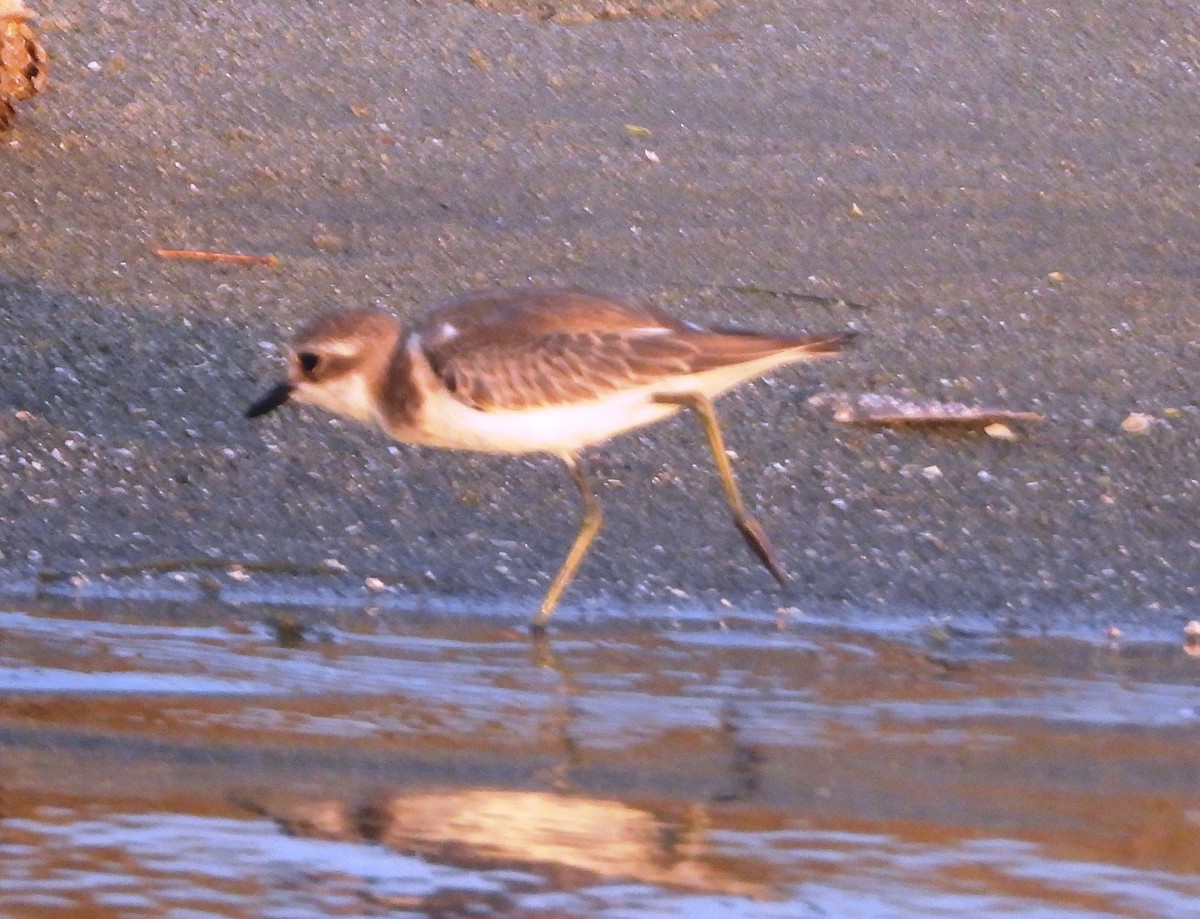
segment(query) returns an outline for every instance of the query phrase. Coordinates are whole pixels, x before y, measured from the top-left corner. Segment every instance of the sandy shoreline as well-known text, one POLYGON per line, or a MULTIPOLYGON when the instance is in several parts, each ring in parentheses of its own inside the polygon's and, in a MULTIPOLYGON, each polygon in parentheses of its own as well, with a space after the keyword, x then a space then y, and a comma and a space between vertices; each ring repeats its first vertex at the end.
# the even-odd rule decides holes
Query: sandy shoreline
POLYGON ((426 304, 476 284, 577 283, 642 297, 684 316, 782 329, 858 329, 866 334, 851 357, 745 389, 720 406, 744 489, 798 586, 778 593, 727 523, 699 431, 687 418, 612 444, 597 458, 607 525, 565 602, 565 616, 615 608, 727 610, 769 617, 781 605, 867 619, 892 610, 964 611, 1006 627, 1140 628, 1175 637, 1200 604, 1200 321, 1196 317, 1200 198, 1194 152, 1200 113, 1183 5, 939 11, 924 4, 894 4, 864 20, 855 5, 758 3, 696 19, 631 19, 573 27, 456 4, 333 8, 253 2, 191 14, 174 5, 60 2, 42 12, 53 82, 0 141, 0 578, 17 588, 48 572, 100 583, 104 569, 190 559, 311 569, 335 558, 351 591, 372 576, 403 597, 491 597, 531 608, 565 549, 576 511, 570 485, 552 461, 460 456, 404 448, 307 412, 249 425, 239 414, 278 367, 276 344, 297 323, 332 304, 384 304, 410 316, 426 304), (1048 420, 1018 440, 847 429, 808 407, 812 386, 1037 410, 1048 420), (161 260, 155 247, 274 254, 277 266, 212 265, 161 260), (816 306, 793 295, 842 296, 866 307, 816 306), (1155 419, 1142 436, 1120 430, 1132 411, 1155 419))

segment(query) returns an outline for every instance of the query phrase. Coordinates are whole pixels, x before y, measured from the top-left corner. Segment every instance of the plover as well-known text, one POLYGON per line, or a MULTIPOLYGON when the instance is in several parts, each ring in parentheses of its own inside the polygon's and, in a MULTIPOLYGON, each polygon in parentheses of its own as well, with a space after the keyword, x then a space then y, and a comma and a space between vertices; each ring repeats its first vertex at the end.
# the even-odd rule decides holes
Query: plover
POLYGON ((837 355, 854 334, 846 332, 811 336, 787 336, 737 329, 707 328, 672 318, 654 309, 601 294, 571 289, 518 289, 467 293, 432 310, 409 327, 382 310, 349 310, 332 313, 309 324, 292 340, 287 377, 246 410, 247 418, 264 415, 291 399, 371 424, 400 442, 451 449, 516 454, 542 452, 557 455, 567 464, 584 506, 580 527, 530 626, 542 631, 601 526, 602 516, 581 452, 616 435, 664 419, 685 407, 694 410, 702 423, 735 523, 751 550, 782 586, 788 583, 767 536, 743 505, 711 400, 737 385, 783 365, 837 355))

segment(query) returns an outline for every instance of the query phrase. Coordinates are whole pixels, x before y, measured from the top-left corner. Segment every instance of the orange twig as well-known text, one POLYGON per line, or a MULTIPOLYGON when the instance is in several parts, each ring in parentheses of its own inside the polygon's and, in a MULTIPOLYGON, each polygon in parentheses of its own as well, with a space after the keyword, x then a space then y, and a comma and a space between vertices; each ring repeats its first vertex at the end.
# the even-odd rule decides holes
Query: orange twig
POLYGON ((272 254, 263 256, 234 253, 211 252, 191 250, 154 249, 155 254, 163 258, 170 259, 190 260, 229 263, 248 265, 255 265, 259 264, 274 265, 278 263, 278 258, 272 254))

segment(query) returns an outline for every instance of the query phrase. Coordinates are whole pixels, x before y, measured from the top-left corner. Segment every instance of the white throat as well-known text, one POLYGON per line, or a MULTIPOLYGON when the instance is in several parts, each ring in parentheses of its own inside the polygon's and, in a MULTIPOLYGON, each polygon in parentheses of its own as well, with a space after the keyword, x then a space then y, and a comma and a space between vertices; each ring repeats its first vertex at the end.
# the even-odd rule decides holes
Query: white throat
POLYGON ((355 371, 331 380, 316 384, 299 381, 292 396, 296 401, 317 406, 337 414, 349 417, 362 422, 371 423, 376 419, 376 404, 363 373, 355 371))

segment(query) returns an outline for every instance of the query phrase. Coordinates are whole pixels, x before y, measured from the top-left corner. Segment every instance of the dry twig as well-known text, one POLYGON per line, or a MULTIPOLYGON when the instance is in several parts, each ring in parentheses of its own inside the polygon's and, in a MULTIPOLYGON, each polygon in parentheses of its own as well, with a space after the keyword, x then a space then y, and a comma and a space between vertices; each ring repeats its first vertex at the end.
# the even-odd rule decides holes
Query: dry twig
POLYGON ((279 260, 275 255, 253 255, 234 253, 213 252, 193 250, 176 250, 159 248, 154 250, 155 254, 166 259, 187 260, 229 263, 247 265, 277 265, 279 260))

